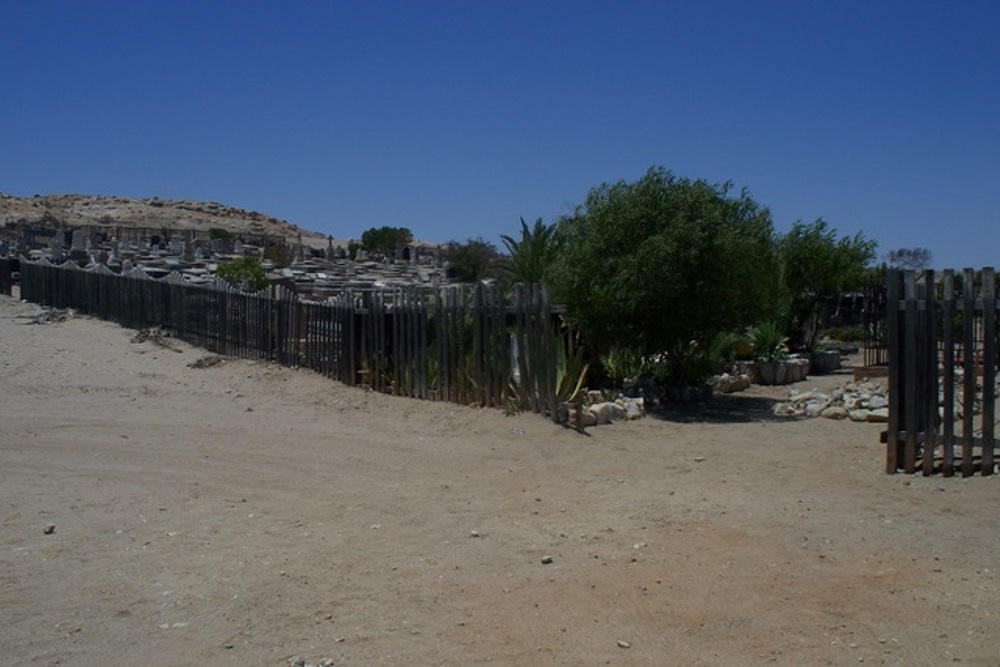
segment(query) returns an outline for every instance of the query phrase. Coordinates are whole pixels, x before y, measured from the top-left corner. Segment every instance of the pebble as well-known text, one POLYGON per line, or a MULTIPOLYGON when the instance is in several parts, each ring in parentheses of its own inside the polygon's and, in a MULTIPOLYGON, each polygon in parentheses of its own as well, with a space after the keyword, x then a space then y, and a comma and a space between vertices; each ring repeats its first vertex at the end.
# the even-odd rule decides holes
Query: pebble
POLYGON ((619 640, 618 639, 617 644, 618 647, 623 649, 627 649, 631 647, 631 644, 627 641, 623 640, 619 640))
POLYGON ((43 534, 49 535, 53 534, 55 531, 56 527, 54 523, 48 523, 43 530, 43 534))
POLYGON ((550 555, 546 555, 548 556, 543 556, 541 560, 542 564, 551 564, 553 561, 553 557, 550 555))

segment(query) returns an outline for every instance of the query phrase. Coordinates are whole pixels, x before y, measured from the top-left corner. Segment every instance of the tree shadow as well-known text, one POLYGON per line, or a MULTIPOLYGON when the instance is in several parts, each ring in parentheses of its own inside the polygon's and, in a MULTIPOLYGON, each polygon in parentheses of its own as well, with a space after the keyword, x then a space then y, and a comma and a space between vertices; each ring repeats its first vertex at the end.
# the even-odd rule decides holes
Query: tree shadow
POLYGON ((699 403, 664 403, 654 406, 647 406, 647 416, 672 422, 685 423, 734 424, 761 422, 788 421, 795 418, 783 417, 776 417, 773 412, 774 406, 782 401, 778 399, 758 396, 751 396, 734 393, 715 395, 710 401, 699 403))

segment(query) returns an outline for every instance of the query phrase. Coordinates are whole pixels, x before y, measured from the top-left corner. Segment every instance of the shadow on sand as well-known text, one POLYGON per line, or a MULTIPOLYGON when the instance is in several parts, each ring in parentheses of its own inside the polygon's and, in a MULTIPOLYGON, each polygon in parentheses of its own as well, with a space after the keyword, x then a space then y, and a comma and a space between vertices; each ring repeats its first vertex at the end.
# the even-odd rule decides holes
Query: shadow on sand
POLYGON ((773 398, 735 394, 716 395, 708 402, 687 404, 669 403, 647 407, 647 416, 667 421, 683 423, 703 423, 716 424, 783 421, 789 421, 788 417, 775 417, 773 413, 774 406, 782 401, 773 398))

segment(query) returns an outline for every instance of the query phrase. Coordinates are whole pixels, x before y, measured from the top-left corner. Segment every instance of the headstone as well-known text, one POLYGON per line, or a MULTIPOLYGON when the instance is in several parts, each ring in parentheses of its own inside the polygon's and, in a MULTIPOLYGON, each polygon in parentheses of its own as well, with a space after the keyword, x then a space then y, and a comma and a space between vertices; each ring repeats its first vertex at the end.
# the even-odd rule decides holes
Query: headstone
POLYGON ((133 270, 134 266, 132 260, 126 258, 122 264, 122 273, 126 273, 133 270))
POLYGON ((183 244, 183 248, 182 259, 187 262, 193 262, 195 258, 194 237, 192 229, 186 232, 186 237, 183 244))
POLYGON ((75 229, 72 233, 72 240, 71 251, 82 251, 86 249, 86 240, 84 232, 82 229, 75 229))
POLYGON ((235 255, 242 256, 243 254, 243 245, 238 239, 234 244, 233 252, 235 255))
POLYGON ((120 252, 119 243, 115 238, 111 243, 111 250, 109 258, 109 263, 116 264, 121 263, 121 256, 120 252))
POLYGON ((334 259, 334 250, 332 242, 332 235, 328 235, 328 243, 325 254, 325 258, 330 261, 334 259))

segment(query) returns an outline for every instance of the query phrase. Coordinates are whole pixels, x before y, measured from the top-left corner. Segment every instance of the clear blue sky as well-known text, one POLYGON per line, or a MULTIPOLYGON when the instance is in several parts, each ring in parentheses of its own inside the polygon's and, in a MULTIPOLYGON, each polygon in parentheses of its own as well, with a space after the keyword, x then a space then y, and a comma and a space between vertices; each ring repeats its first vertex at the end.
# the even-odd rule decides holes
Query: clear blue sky
POLYGON ((519 217, 552 221, 583 201, 588 190, 601 182, 638 179, 651 165, 662 165, 680 176, 735 183, 771 209, 777 231, 822 217, 843 234, 862 233, 878 241, 880 254, 899 247, 928 247, 938 267, 1000 265, 1000 2, 713 0, 697 2, 398 1, 26 0, 4 3, 0 44, 0 191, 16 195, 75 193, 210 200, 260 211, 339 238, 357 237, 370 226, 404 226, 430 242, 517 234, 519 217))

